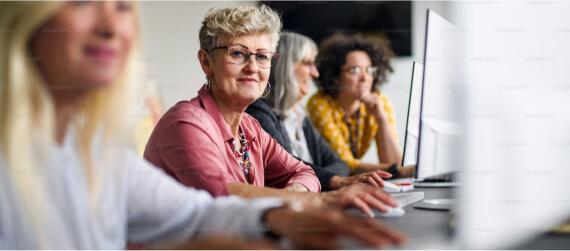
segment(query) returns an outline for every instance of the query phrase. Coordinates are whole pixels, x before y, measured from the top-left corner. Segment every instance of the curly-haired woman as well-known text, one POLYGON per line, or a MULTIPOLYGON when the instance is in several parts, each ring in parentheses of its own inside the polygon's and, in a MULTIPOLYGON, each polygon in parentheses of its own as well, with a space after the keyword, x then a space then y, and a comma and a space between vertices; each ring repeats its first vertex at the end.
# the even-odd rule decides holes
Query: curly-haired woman
POLYGON ((345 34, 336 34, 322 41, 318 54, 317 67, 320 73, 320 77, 318 82, 319 92, 312 96, 307 105, 309 116, 320 133, 337 153, 348 165, 353 173, 379 170, 388 171, 395 177, 411 176, 413 168, 409 167, 399 167, 402 157, 402 153, 397 144, 398 136, 396 132, 396 126, 394 110, 391 102, 386 95, 377 90, 386 80, 387 72, 393 70, 390 64, 390 60, 394 55, 386 40, 360 34, 349 35, 345 34), (368 150, 372 140, 376 140, 378 152, 379 163, 365 163, 360 160, 368 150))

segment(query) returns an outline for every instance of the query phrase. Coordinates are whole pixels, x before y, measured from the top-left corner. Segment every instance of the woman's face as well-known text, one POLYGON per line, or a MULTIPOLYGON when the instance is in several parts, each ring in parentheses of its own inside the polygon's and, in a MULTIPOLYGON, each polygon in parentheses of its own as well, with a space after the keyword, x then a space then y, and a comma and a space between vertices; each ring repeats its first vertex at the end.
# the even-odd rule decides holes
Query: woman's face
POLYGON ((314 79, 319 77, 319 73, 315 65, 315 60, 314 54, 312 50, 311 50, 303 57, 302 61, 298 62, 294 64, 294 73, 296 77, 298 85, 299 92, 298 94, 297 101, 301 100, 309 91, 309 87, 313 80, 314 79))
POLYGON ((119 77, 125 65, 135 36, 136 28, 135 13, 131 2, 92 1, 79 1, 77 2, 67 2, 46 22, 38 29, 31 42, 31 51, 33 56, 38 58, 38 66, 47 84, 47 89, 68 90, 83 93, 109 85, 119 77))
MULTIPOLYGON (((213 74, 211 78, 211 91, 217 96, 223 99, 226 104, 233 105, 238 105, 245 108, 259 98, 263 93, 266 87, 270 73, 270 68, 260 68, 257 63, 254 55, 251 55, 246 63, 240 64, 234 64, 229 60, 227 49, 217 49, 214 54, 216 58, 213 62, 210 62, 211 70, 213 74)), ((239 45, 251 52, 257 53, 264 52, 270 52, 271 40, 269 34, 257 34, 255 35, 245 35, 236 37, 231 39, 222 46, 235 45, 239 45)))
POLYGON ((345 64, 341 68, 341 72, 339 78, 340 91, 340 95, 348 95, 355 99, 359 99, 371 91, 372 86, 373 82, 373 76, 366 72, 366 68, 372 66, 371 60, 368 54, 364 51, 353 51, 347 54, 345 64), (349 69, 353 67, 360 67, 360 74, 351 73, 349 69))

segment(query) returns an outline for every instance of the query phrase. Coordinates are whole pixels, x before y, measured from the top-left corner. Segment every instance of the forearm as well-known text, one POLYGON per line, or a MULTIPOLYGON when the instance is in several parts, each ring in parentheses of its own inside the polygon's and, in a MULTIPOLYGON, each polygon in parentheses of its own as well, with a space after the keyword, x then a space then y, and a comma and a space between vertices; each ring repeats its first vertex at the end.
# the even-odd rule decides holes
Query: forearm
POLYGON ((300 192, 309 192, 309 189, 308 189, 304 186, 298 183, 290 183, 283 189, 287 191, 300 192))
POLYGON ((361 162, 356 168, 355 170, 355 174, 357 174, 369 172, 379 170, 384 171, 388 171, 388 170, 392 165, 393 164, 385 163, 374 164, 370 163, 365 163, 361 162))
POLYGON ((249 184, 239 183, 232 183, 228 185, 228 189, 230 194, 239 196, 245 198, 273 197, 279 197, 286 201, 297 200, 304 198, 304 197, 312 195, 314 193, 306 193, 295 191, 290 191, 283 189, 279 189, 263 187, 255 186, 249 184))
POLYGON ((380 163, 392 164, 396 163, 400 164, 402 159, 402 154, 396 141, 390 129, 390 125, 385 118, 383 119, 377 119, 379 125, 375 140, 376 140, 378 157, 380 163))

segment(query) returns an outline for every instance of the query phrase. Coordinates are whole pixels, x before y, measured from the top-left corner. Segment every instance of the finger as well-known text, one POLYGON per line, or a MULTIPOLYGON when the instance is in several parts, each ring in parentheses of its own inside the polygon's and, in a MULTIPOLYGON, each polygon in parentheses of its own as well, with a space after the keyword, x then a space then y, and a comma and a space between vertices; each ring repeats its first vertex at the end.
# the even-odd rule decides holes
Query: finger
POLYGON ((373 186, 378 188, 382 188, 384 186, 379 185, 376 181, 373 180, 375 179, 370 178, 372 179, 369 179, 365 180, 365 183, 373 186))
POLYGON ((384 203, 378 198, 374 197, 373 195, 367 194, 364 196, 363 197, 363 201, 369 205, 381 211, 382 212, 387 212, 388 210, 388 209, 384 203))
POLYGON ((355 198, 352 202, 352 205, 356 207, 361 210, 370 217, 372 218, 376 216, 374 214, 373 212, 367 204, 359 198, 355 198))
POLYGON ((371 178, 378 183, 379 187, 385 187, 384 181, 383 180, 376 171, 371 174, 371 178))
POLYGON ((398 204, 395 198, 390 195, 390 194, 386 192, 381 189, 375 189, 375 190, 372 194, 374 197, 381 201, 385 204, 389 206, 396 207, 398 206, 398 204))
POLYGON ((381 187, 380 184, 378 184, 372 176, 368 176, 365 181, 364 183, 367 183, 379 188, 381 187))
POLYGON ((368 221, 375 222, 370 219, 355 219, 350 222, 345 223, 340 226, 344 229, 338 231, 344 231, 344 235, 345 235, 354 239, 360 241, 365 244, 377 247, 384 247, 390 244, 392 240, 383 234, 379 234, 379 230, 376 228, 383 227, 377 224, 372 224, 368 221))
POLYGON ((383 224, 381 224, 381 221, 375 220, 371 220, 362 224, 362 228, 370 229, 369 234, 375 238, 379 238, 378 246, 383 246, 388 245, 393 243, 400 244, 404 244, 407 240, 407 235, 383 224))
POLYGON ((378 174, 380 177, 384 178, 388 178, 392 177, 392 174, 384 171, 375 171, 374 173, 378 174))

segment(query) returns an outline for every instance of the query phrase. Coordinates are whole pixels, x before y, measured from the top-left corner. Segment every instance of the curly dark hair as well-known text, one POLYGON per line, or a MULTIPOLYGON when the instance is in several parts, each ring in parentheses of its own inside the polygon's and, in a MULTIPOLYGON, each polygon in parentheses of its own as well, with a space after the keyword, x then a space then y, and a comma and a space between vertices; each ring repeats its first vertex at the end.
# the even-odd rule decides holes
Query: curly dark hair
POLYGON ((359 33, 350 35, 341 33, 337 33, 322 41, 319 47, 316 65, 320 75, 317 84, 320 90, 329 95, 336 97, 340 90, 339 85, 337 80, 341 72, 341 68, 346 62, 346 57, 350 52, 357 51, 365 51, 371 59, 373 66, 379 67, 378 77, 373 81, 372 89, 377 90, 382 84, 386 82, 387 75, 387 71, 394 72, 390 62, 391 58, 395 57, 388 40, 375 36, 369 36, 359 33))

